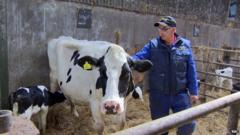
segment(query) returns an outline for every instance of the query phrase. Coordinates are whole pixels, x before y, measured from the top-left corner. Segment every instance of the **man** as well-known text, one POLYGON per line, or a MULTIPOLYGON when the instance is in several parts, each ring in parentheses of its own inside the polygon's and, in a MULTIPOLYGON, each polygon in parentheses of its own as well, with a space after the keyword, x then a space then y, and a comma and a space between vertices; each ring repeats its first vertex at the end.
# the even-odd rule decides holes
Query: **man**
MULTIPOLYGON (((176 22, 174 18, 170 16, 166 16, 159 19, 161 20, 153 25, 158 29, 159 37, 153 39, 148 43, 138 52, 131 57, 134 59, 147 59, 154 63, 149 74, 149 85, 150 91, 149 98, 150 102, 151 116, 153 120, 162 117, 169 115, 169 111, 171 108, 174 113, 191 107, 191 104, 196 102, 198 99, 198 94, 197 79, 196 68, 191 49, 190 42, 189 40, 183 38, 176 34, 176 22)), ((195 121, 184 125, 178 128, 177 133, 179 135, 190 135, 193 133, 195 126, 195 121)))

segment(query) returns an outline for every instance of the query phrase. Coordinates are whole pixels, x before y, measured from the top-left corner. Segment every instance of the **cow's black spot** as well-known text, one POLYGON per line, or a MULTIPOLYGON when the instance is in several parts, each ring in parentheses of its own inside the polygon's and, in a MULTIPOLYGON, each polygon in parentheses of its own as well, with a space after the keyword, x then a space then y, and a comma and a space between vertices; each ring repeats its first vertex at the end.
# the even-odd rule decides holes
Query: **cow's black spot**
POLYGON ((67 83, 71 81, 71 76, 72 75, 68 76, 68 78, 66 82, 67 83))
POLYGON ((103 94, 104 97, 106 90, 107 79, 109 78, 101 76, 97 79, 96 85, 96 89, 98 89, 102 88, 103 94))
POLYGON ((87 61, 90 65, 99 66, 100 65, 100 61, 99 63, 100 59, 95 58, 90 56, 83 56, 85 57, 80 57, 82 58, 78 59, 77 63, 80 67, 84 68, 84 65, 87 61))
POLYGON ((92 90, 90 90, 89 92, 90 96, 92 94, 92 90))
POLYGON ((80 55, 78 53, 74 59, 74 63, 73 63, 75 66, 78 62, 78 58, 80 55))
POLYGON ((225 71, 221 71, 221 73, 225 73, 225 71))
POLYGON ((60 81, 60 87, 62 85, 62 81, 60 81))
POLYGON ((104 62, 104 56, 100 58, 99 61, 100 66, 99 71, 100 75, 97 80, 96 85, 96 89, 98 89, 102 88, 103 97, 105 95, 107 82, 108 78, 106 73, 107 69, 104 62))
POLYGON ((125 64, 123 64, 121 73, 119 79, 118 90, 119 88, 119 94, 121 97, 125 97, 126 95, 130 93, 129 91, 128 93, 129 86, 129 82, 132 83, 130 82, 131 76, 131 72, 130 68, 126 62, 125 64))
MULTIPOLYGON (((130 74, 130 77, 129 84, 126 96, 128 96, 130 92, 132 92, 134 90, 135 86, 133 80, 132 74, 130 74)), ((134 98, 134 95, 133 96, 134 98)))
POLYGON ((72 56, 70 61, 72 61, 75 57, 76 59, 77 54, 79 54, 78 51, 77 49, 76 52, 75 50, 72 56))
POLYGON ((42 96, 46 94, 44 93, 43 95, 43 92, 47 91, 45 90, 43 91, 36 86, 31 86, 30 88, 29 86, 30 92, 31 95, 35 95, 35 97, 32 97, 32 99, 34 102, 33 101, 33 106, 39 105, 37 106, 41 107, 43 105, 41 104, 47 105, 48 104, 46 100, 44 100, 44 96, 42 96), (39 96, 36 96, 37 95, 39 96))
POLYGON ((69 75, 72 69, 70 67, 67 73, 67 75, 69 75))

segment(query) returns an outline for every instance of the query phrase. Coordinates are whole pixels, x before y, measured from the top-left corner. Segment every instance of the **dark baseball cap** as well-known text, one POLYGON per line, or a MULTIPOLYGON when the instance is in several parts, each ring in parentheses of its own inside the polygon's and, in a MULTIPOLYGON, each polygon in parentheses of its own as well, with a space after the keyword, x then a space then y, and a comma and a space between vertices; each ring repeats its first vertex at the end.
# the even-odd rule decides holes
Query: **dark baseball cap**
POLYGON ((161 20, 157 22, 153 25, 156 27, 159 27, 161 25, 167 27, 176 27, 176 21, 173 17, 169 16, 165 16, 159 19, 161 20))

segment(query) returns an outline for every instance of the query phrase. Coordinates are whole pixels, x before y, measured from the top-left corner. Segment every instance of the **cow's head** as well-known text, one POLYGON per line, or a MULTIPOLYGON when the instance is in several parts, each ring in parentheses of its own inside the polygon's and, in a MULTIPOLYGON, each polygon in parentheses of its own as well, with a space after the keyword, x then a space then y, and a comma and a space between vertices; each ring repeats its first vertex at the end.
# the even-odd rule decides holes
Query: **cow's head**
POLYGON ((215 70, 215 73, 218 75, 226 76, 231 77, 233 72, 233 69, 230 67, 226 67, 228 68, 220 69, 215 70))
POLYGON ((152 65, 151 61, 145 60, 138 60, 134 61, 130 59, 130 58, 123 49, 123 48, 114 45, 110 47, 102 57, 98 59, 90 56, 85 56, 79 59, 78 60, 77 64, 86 70, 91 70, 95 68, 98 68, 100 75, 97 80, 96 85, 96 89, 98 90, 102 90, 102 92, 103 96, 101 104, 101 112, 104 114, 118 114, 123 112, 124 110, 124 100, 126 96, 134 90, 134 84, 132 78, 132 70, 135 70, 139 72, 143 72, 150 69, 152 65))
POLYGON ((12 93, 11 94, 9 98, 10 98, 12 110, 13 110, 13 115, 22 117, 23 118, 30 119, 31 115, 31 107, 32 103, 28 88, 20 87, 18 90, 12 93))
POLYGON ((221 75, 222 76, 217 76, 217 78, 219 82, 222 82, 228 78, 220 77, 223 76, 232 77, 233 69, 230 67, 226 67, 228 68, 220 69, 215 70, 215 72, 217 75, 221 75))

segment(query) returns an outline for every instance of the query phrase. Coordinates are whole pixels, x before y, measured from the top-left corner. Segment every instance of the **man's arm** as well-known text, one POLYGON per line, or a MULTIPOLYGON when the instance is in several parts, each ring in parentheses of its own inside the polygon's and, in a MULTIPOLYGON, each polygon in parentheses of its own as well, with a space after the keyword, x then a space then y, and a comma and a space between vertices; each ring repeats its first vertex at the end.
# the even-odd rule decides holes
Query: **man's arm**
POLYGON ((191 91, 189 91, 191 95, 198 95, 198 91, 197 78, 196 65, 194 60, 194 56, 193 56, 191 48, 190 49, 190 53, 187 65, 187 71, 188 89, 191 91))
POLYGON ((132 54, 132 59, 135 60, 150 59, 150 53, 151 43, 152 45, 151 41, 145 45, 142 49, 133 55, 132 54))
POLYGON ((198 89, 197 78, 196 65, 194 59, 194 57, 192 53, 191 46, 190 48, 190 55, 188 60, 187 69, 187 73, 188 87, 190 94, 191 101, 194 103, 195 102, 198 100, 198 89))

